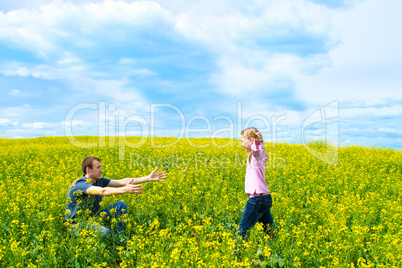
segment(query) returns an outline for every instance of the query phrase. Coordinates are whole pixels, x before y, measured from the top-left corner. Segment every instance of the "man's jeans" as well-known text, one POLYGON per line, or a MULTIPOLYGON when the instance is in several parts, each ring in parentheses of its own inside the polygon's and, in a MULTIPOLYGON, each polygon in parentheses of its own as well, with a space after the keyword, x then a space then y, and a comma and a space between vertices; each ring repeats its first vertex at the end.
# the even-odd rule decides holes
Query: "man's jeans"
MULTIPOLYGON (((102 225, 110 223, 113 218, 117 220, 117 224, 113 230, 114 236, 119 236, 119 232, 124 231, 124 223, 120 219, 120 217, 127 213, 127 209, 128 209, 127 205, 123 202, 119 201, 98 212, 96 216, 102 218, 101 224, 97 223, 93 223, 89 226, 83 228, 87 229, 88 227, 95 232, 93 233, 100 235, 105 239, 109 236, 113 236, 112 231, 108 228, 102 225), (114 212, 111 211, 114 210, 114 212)), ((77 233, 75 230, 71 233, 77 233)), ((77 225, 75 224, 72 226, 74 227, 77 225)), ((83 227, 78 227, 81 228, 83 227)))
POLYGON ((274 223, 272 215, 270 210, 272 206, 272 198, 270 194, 266 195, 253 197, 248 200, 243 212, 241 220, 237 231, 236 238, 236 246, 235 253, 236 255, 237 248, 241 245, 241 241, 239 241, 239 235, 243 241, 246 235, 247 231, 251 228, 258 222, 263 223, 264 233, 272 235, 272 231, 274 227, 274 223))
MULTIPOLYGON (((97 215, 102 217, 102 224, 106 224, 109 223, 114 217, 117 221, 117 225, 114 229, 114 236, 118 236, 120 232, 124 230, 124 224, 119 218, 123 215, 127 213, 127 209, 128 209, 127 205, 123 202, 119 201, 98 212, 97 215), (115 210, 112 214, 111 211, 113 209, 115 210)), ((105 239, 107 235, 111 235, 111 231, 108 227, 100 226, 104 229, 101 233, 105 239)))

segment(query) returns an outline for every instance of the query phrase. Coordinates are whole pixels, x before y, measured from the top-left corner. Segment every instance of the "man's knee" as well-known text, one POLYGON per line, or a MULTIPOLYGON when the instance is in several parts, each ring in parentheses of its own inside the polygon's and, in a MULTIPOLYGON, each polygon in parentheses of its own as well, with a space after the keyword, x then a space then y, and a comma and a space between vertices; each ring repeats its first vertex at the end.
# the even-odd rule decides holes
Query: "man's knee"
POLYGON ((121 201, 120 201, 116 203, 115 202, 114 208, 115 206, 116 211, 120 212, 124 214, 125 213, 127 213, 128 208, 127 204, 121 201))

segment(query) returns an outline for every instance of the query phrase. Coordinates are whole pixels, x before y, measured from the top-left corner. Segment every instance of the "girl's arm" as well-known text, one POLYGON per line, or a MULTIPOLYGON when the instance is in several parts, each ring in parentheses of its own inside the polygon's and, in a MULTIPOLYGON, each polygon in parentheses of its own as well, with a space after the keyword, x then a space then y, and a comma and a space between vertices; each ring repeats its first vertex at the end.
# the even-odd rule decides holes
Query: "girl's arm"
POLYGON ((253 143, 250 148, 254 157, 258 158, 258 159, 262 158, 265 154, 263 146, 263 142, 262 135, 260 132, 256 132, 258 133, 255 133, 256 138, 255 136, 253 143))
POLYGON ((254 157, 259 159, 263 157, 265 154, 263 146, 263 142, 254 141, 250 148, 254 157))

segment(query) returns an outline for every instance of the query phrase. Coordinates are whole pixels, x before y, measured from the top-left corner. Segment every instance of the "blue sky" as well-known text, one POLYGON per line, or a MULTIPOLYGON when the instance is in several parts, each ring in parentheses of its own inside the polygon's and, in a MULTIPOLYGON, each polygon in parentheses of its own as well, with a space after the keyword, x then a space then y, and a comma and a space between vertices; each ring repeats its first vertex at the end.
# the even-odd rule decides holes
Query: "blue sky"
POLYGON ((356 145, 401 148, 402 82, 402 37, 400 33, 402 2, 398 0, 323 1, 319 0, 189 1, 182 0, 128 1, 107 1, 16 0, 0 1, 0 137, 25 137, 79 135, 123 135, 201 137, 221 136, 237 138, 240 129, 252 125, 261 128, 266 140, 274 142, 304 143, 316 139, 325 139, 338 146, 356 145))

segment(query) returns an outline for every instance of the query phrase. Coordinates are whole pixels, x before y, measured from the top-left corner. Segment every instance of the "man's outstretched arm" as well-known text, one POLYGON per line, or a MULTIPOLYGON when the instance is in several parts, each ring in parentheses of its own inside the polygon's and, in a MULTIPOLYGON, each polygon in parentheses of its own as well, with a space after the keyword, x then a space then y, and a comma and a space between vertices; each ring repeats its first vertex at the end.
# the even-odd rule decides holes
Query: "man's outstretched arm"
POLYGON ((134 185, 129 183, 124 186, 119 188, 109 187, 104 187, 104 188, 96 186, 92 186, 87 189, 84 193, 90 195, 108 196, 112 195, 127 194, 142 194, 144 188, 142 188, 140 184, 134 185))
POLYGON ((140 184, 147 182, 154 181, 159 181, 163 182, 166 177, 167 179, 167 175, 166 171, 163 171, 159 173, 156 172, 158 168, 155 168, 148 176, 137 178, 126 178, 119 180, 112 180, 110 181, 108 186, 111 187, 120 187, 129 184, 135 185, 140 184))

